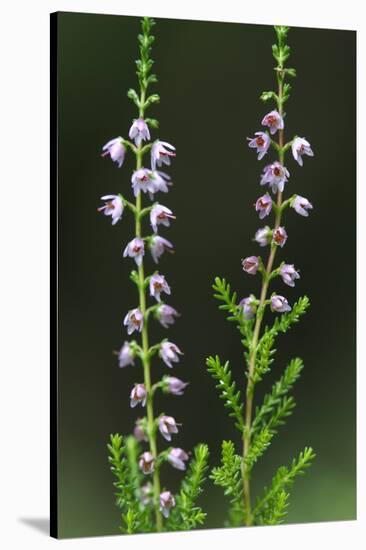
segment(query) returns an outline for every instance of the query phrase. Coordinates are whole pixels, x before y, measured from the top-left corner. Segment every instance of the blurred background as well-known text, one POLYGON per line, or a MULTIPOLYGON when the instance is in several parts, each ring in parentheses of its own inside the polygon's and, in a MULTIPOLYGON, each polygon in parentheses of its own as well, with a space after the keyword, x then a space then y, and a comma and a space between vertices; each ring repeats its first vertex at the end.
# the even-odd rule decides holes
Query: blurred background
MULTIPOLYGON (((134 262, 122 259, 123 248, 133 235, 132 219, 127 211, 116 228, 97 211, 101 195, 121 192, 131 198, 130 176, 134 166, 131 153, 120 170, 110 160, 100 158, 101 146, 118 135, 126 136, 137 111, 125 92, 136 85, 134 61, 137 57, 138 18, 116 16, 62 13, 58 14, 59 122, 59 397, 59 533, 61 537, 91 536, 118 533, 119 513, 114 504, 112 479, 107 460, 106 445, 110 432, 130 433, 141 410, 130 410, 128 397, 134 382, 143 382, 140 367, 119 369, 112 350, 118 350, 127 337, 121 323, 127 310, 137 305, 136 289, 128 279, 134 262)), ((216 353, 229 360, 239 387, 244 385, 242 350, 237 331, 228 323, 212 297, 211 283, 216 275, 225 276, 242 297, 259 292, 260 279, 244 275, 239 259, 260 252, 251 239, 261 225, 252 205, 263 189, 258 185, 260 173, 269 156, 259 163, 245 140, 261 129, 260 120, 272 108, 258 100, 261 92, 274 87, 272 44, 276 38, 272 27, 268 26, 157 19, 153 52, 161 102, 148 113, 160 120, 160 129, 152 134, 177 146, 177 156, 170 171, 175 183, 169 195, 160 195, 158 200, 171 208, 178 217, 171 227, 160 232, 175 244, 176 254, 163 256, 159 266, 173 289, 170 303, 183 314, 170 331, 152 323, 151 342, 168 337, 185 352, 182 362, 170 374, 191 382, 183 397, 159 396, 155 411, 163 410, 184 424, 173 444, 188 450, 201 441, 207 442, 211 450, 210 467, 218 464, 222 439, 234 439, 240 449, 239 437, 205 367, 205 356, 216 353)), ((318 453, 311 470, 293 486, 287 523, 346 520, 356 518, 355 287, 355 33, 348 31, 292 28, 288 41, 293 50, 288 64, 298 69, 291 97, 287 104, 286 135, 289 140, 295 133, 310 140, 316 156, 312 159, 305 157, 303 169, 288 155, 287 165, 291 176, 285 192, 302 194, 315 205, 308 220, 289 210, 284 221, 290 239, 278 256, 300 269, 301 277, 294 290, 277 281, 273 287, 292 303, 306 292, 313 302, 307 315, 286 335, 278 338, 276 359, 272 371, 257 389, 256 404, 260 402, 292 356, 301 356, 306 366, 294 392, 298 406, 257 467, 253 479, 253 492, 261 492, 280 464, 287 464, 308 444, 318 453)), ((221 490, 208 482, 200 503, 208 514, 205 528, 222 528, 228 504, 221 490)), ((177 490, 182 474, 167 465, 162 470, 163 486, 177 490)), ((152 374, 155 380, 168 373, 167 367, 155 361, 152 374)), ((147 270, 156 268, 147 257, 147 270)))

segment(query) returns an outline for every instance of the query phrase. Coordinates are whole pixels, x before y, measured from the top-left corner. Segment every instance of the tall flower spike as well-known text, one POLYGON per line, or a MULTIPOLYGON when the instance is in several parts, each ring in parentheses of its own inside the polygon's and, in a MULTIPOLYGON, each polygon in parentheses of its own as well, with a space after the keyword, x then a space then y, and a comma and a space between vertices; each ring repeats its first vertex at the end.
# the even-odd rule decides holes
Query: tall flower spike
MULTIPOLYGON (((162 294, 171 295, 171 289, 164 276, 156 272, 148 272, 144 264, 152 260, 146 250, 150 251, 152 259, 156 264, 164 252, 173 252, 173 242, 156 234, 161 225, 168 227, 175 217, 169 207, 157 203, 144 205, 146 197, 152 201, 157 192, 167 193, 171 189, 172 183, 170 175, 158 168, 169 166, 176 153, 173 145, 159 139, 150 142, 152 132, 158 125, 158 121, 147 116, 146 110, 159 101, 159 94, 150 94, 150 86, 158 80, 151 72, 152 67, 151 50, 154 39, 150 31, 155 22, 146 16, 141 22, 142 30, 138 37, 140 55, 136 62, 139 91, 130 88, 127 94, 138 110, 129 128, 129 142, 118 136, 104 145, 102 156, 109 156, 121 168, 127 147, 135 157, 135 165, 130 179, 132 187, 128 185, 123 186, 132 195, 132 202, 120 194, 116 195, 105 195, 101 198, 107 202, 97 210, 111 217, 113 226, 119 221, 125 208, 134 217, 134 232, 123 252, 123 256, 133 258, 137 267, 131 271, 130 279, 136 286, 138 298, 137 306, 126 313, 123 323, 129 335, 136 332, 136 340, 125 342, 118 353, 118 365, 122 368, 136 363, 135 370, 140 367, 141 383, 135 383, 128 398, 131 409, 145 407, 146 417, 137 419, 131 436, 124 437, 112 433, 108 447, 110 453, 109 460, 112 472, 117 478, 119 516, 122 522, 120 527, 123 532, 160 532, 171 527, 168 519, 175 502, 174 494, 164 489, 161 480, 161 467, 164 461, 183 471, 189 454, 179 448, 158 449, 161 444, 166 444, 179 429, 173 417, 160 412, 157 408, 160 391, 178 396, 182 395, 187 384, 177 378, 164 376, 155 380, 159 372, 158 363, 163 362, 172 369, 182 353, 175 344, 166 340, 150 344, 150 324, 155 321, 167 330, 176 320, 179 314, 172 306, 162 303, 162 294), (139 469, 145 476, 151 476, 151 483, 140 486, 139 469), (145 446, 141 455, 140 445, 145 446)), ((181 529, 189 530, 203 523, 205 515, 195 501, 200 492, 207 466, 208 450, 207 445, 197 445, 188 475, 183 484, 190 492, 189 507, 178 504, 174 514, 174 520, 181 529)), ((126 298, 130 299, 128 293, 124 291, 126 298)))
MULTIPOLYGON (((307 199, 296 194, 284 201, 285 185, 290 175, 285 165, 285 155, 291 148, 296 161, 302 166, 302 155, 313 155, 310 145, 304 138, 296 138, 286 144, 284 133, 284 105, 290 96, 291 85, 285 80, 296 75, 295 69, 284 67, 290 53, 290 48, 286 43, 288 27, 275 27, 278 42, 271 48, 276 61, 275 72, 277 84, 276 91, 263 92, 261 99, 266 102, 274 99, 275 105, 262 120, 262 124, 268 128, 269 132, 256 132, 255 137, 249 140, 249 147, 257 150, 259 160, 270 151, 279 155, 264 168, 260 181, 260 185, 268 185, 275 196, 273 201, 269 193, 258 198, 255 207, 260 219, 273 220, 263 227, 256 230, 254 240, 261 247, 268 245, 261 258, 255 255, 246 257, 242 262, 242 269, 249 274, 259 274, 262 280, 257 299, 253 293, 237 302, 237 296, 226 279, 216 277, 213 286, 215 298, 219 300, 220 307, 237 326, 244 351, 240 356, 244 358, 243 371, 239 377, 240 388, 245 379, 245 396, 238 389, 228 361, 223 363, 218 355, 208 357, 206 361, 207 366, 239 432, 237 449, 231 438, 222 442, 222 464, 212 470, 211 477, 215 484, 223 488, 226 495, 230 495, 229 526, 274 524, 282 522, 287 506, 287 488, 298 474, 304 472, 315 456, 311 448, 306 448, 288 467, 280 467, 274 477, 272 486, 264 491, 263 496, 253 496, 252 478, 255 466, 270 444, 278 426, 284 423, 294 406, 292 398, 287 395, 303 368, 302 361, 298 358, 291 361, 282 377, 265 397, 262 405, 254 408, 255 393, 257 386, 271 368, 276 350, 275 338, 279 332, 283 333, 304 314, 309 304, 307 296, 301 298, 291 306, 285 296, 270 291, 270 287, 280 278, 287 286, 294 287, 299 275, 294 266, 282 261, 276 267, 276 255, 283 253, 288 236, 282 218, 289 205, 300 215, 307 216, 312 206, 307 199), (273 322, 267 318, 277 316, 273 322)), ((248 283, 244 281, 246 294, 248 283)), ((291 188, 297 184, 291 182, 291 188)))

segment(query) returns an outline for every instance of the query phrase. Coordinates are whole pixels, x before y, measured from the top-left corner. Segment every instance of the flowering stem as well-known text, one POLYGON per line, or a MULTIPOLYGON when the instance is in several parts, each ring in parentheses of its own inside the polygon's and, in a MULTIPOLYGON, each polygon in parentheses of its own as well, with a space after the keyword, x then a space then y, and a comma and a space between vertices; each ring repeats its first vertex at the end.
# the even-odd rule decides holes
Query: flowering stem
MULTIPOLYGON (((263 318, 266 305, 266 299, 276 253, 277 249, 277 245, 272 243, 271 248, 266 267, 262 274, 262 285, 253 334, 249 356, 248 375, 246 391, 245 420, 245 426, 243 432, 243 453, 242 470, 244 505, 244 523, 248 526, 252 525, 252 519, 249 472, 247 473, 246 461, 251 445, 251 435, 254 389, 255 383, 253 377, 255 369, 258 342, 263 318)), ((280 116, 283 117, 283 63, 279 63, 277 70, 278 93, 276 99, 280 116)), ((276 212, 274 230, 280 227, 282 214, 282 192, 278 190, 276 202, 276 212)), ((280 165, 284 164, 284 129, 279 129, 279 139, 277 147, 280 165)))
MULTIPOLYGON (((156 529, 158 532, 162 530, 162 517, 159 508, 160 485, 159 470, 157 462, 157 450, 156 433, 154 420, 153 401, 153 394, 151 380, 149 350, 148 327, 148 322, 146 312, 145 279, 143 260, 138 268, 139 307, 144 319, 142 331, 142 359, 144 374, 144 382, 147 394, 147 401, 146 405, 147 411, 147 429, 151 454, 154 456, 155 468, 153 474, 153 482, 156 522, 156 529)), ((136 205, 135 228, 136 237, 142 238, 141 225, 141 217, 140 215, 142 210, 141 191, 139 191, 136 198, 136 205)), ((137 148, 136 157, 136 171, 142 167, 142 154, 141 145, 137 148)), ((140 98, 143 100, 143 91, 140 98)), ((140 111, 140 117, 144 113, 140 111)))

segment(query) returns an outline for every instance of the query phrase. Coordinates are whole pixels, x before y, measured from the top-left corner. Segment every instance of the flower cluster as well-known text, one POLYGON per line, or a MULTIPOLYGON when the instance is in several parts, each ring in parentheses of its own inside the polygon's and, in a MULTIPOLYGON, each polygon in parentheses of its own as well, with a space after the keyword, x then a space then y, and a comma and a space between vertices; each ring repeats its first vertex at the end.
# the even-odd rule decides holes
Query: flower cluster
MULTIPOLYGON (((255 208, 260 220, 270 215, 272 210, 276 212, 274 228, 267 226, 257 229, 254 239, 262 248, 271 244, 271 253, 274 257, 275 247, 283 248, 287 241, 288 237, 285 227, 281 225, 281 215, 285 207, 290 205, 299 215, 307 217, 313 207, 309 200, 299 195, 294 195, 286 202, 282 201, 285 185, 289 180, 290 174, 283 162, 284 151, 291 147, 293 156, 300 166, 303 166, 303 155, 314 156, 308 140, 295 136, 289 144, 283 145, 283 134, 285 126, 283 116, 278 110, 272 110, 263 117, 262 125, 268 127, 270 134, 263 132, 255 132, 255 138, 248 138, 250 148, 256 148, 259 161, 268 151, 272 142, 271 136, 279 132, 280 136, 278 144, 274 144, 274 148, 280 152, 280 159, 265 166, 260 181, 261 185, 268 185, 274 195, 278 195, 276 202, 268 192, 258 198, 255 203, 255 208)), ((283 262, 279 268, 273 272, 273 276, 280 275, 284 283, 293 287, 300 276, 294 266, 283 262)), ((250 256, 242 260, 243 270, 249 274, 254 275, 259 271, 264 273, 265 269, 261 258, 256 256, 250 256)), ((244 298, 240 301, 245 319, 251 319, 254 315, 259 302, 252 294, 250 297, 244 298)), ((269 302, 272 312, 283 312, 290 311, 291 307, 283 296, 273 294, 269 302)), ((272 276, 272 272, 267 275, 272 276)))
POLYGON ((120 169, 124 164, 129 150, 135 155, 136 162, 130 181, 133 202, 129 202, 124 194, 102 196, 104 203, 98 210, 111 218, 114 226, 120 221, 125 210, 131 211, 134 217, 134 233, 131 239, 123 248, 123 257, 132 259, 138 269, 131 272, 131 280, 137 285, 138 303, 125 314, 123 324, 128 336, 135 334, 140 335, 140 341, 125 341, 117 354, 119 367, 135 366, 135 360, 139 359, 143 365, 144 380, 135 383, 130 393, 130 407, 146 408, 146 417, 138 418, 134 430, 135 439, 139 442, 148 444, 148 449, 139 456, 138 466, 143 475, 153 476, 152 498, 148 498, 152 489, 145 488, 143 503, 152 505, 156 513, 156 530, 162 530, 162 516, 167 518, 175 504, 174 496, 167 490, 161 490, 159 470, 163 460, 179 470, 185 470, 188 454, 182 449, 173 447, 158 454, 158 432, 162 439, 171 442, 180 426, 173 417, 165 414, 154 416, 154 394, 160 387, 164 392, 178 396, 182 395, 187 384, 178 378, 166 376, 155 384, 151 382, 150 364, 153 357, 157 356, 170 369, 179 362, 182 352, 176 344, 165 339, 154 346, 149 346, 148 322, 153 317, 165 328, 169 328, 179 315, 175 308, 165 303, 163 298, 171 295, 171 288, 165 276, 157 270, 146 277, 144 262, 149 251, 155 264, 159 263, 164 252, 173 252, 173 244, 158 233, 164 227, 168 228, 175 218, 173 212, 155 199, 157 194, 168 192, 172 184, 170 176, 159 169, 169 165, 176 154, 174 145, 159 139, 151 141, 151 129, 157 126, 157 121, 145 117, 146 108, 159 99, 157 94, 147 95, 148 84, 155 81, 154 75, 148 75, 152 62, 149 55, 153 38, 150 34, 152 20, 145 18, 143 22, 143 34, 139 36, 141 58, 137 64, 137 73, 140 85, 140 97, 133 89, 127 93, 138 107, 139 115, 133 120, 128 132, 129 140, 120 136, 110 140, 103 146, 102 157, 109 157, 120 169), (148 234, 143 234, 143 219, 148 216, 150 230, 148 234), (143 208, 142 199, 145 194, 153 202, 143 208), (153 302, 147 307, 148 295, 153 302))

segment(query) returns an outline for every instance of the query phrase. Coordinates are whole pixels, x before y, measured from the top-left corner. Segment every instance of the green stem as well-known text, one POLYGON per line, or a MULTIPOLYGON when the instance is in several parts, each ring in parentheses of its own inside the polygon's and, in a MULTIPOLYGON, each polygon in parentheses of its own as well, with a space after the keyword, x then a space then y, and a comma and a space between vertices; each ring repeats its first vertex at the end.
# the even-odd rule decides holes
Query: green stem
MULTIPOLYGON (((246 467, 246 461, 251 445, 251 434, 254 391, 254 383, 253 378, 257 352, 257 347, 263 318, 266 305, 267 294, 277 248, 276 244, 272 244, 266 267, 262 275, 262 285, 258 307, 249 357, 248 374, 246 393, 245 418, 245 426, 243 432, 243 449, 242 472, 244 503, 244 524, 248 526, 252 525, 253 521, 251 505, 251 498, 249 473, 246 467)), ((277 71, 278 91, 277 103, 279 115, 283 116, 283 76, 277 71)), ((282 192, 278 191, 276 202, 276 213, 274 231, 280 226, 282 214, 282 192)), ((279 161, 283 166, 284 160, 284 131, 279 129, 279 138, 278 147, 279 161)))
MULTIPOLYGON (((160 487, 159 468, 157 462, 158 450, 157 452, 156 431, 154 419, 153 400, 153 395, 151 379, 149 349, 148 326, 145 290, 144 284, 145 278, 143 260, 138 269, 139 307, 144 319, 144 323, 142 331, 142 359, 144 374, 144 382, 147 394, 147 402, 146 406, 147 414, 147 428, 149 441, 150 451, 154 458, 155 466, 153 474, 153 483, 156 523, 156 529, 158 532, 162 531, 162 516, 159 509, 160 487)), ((135 232, 137 237, 142 238, 141 223, 141 215, 142 208, 141 191, 139 191, 136 200, 135 232)), ((136 156, 136 170, 140 169, 142 166, 141 144, 137 149, 136 156)), ((144 112, 140 109, 140 116, 143 117, 144 112)), ((140 98, 144 97, 143 91, 140 98)))

